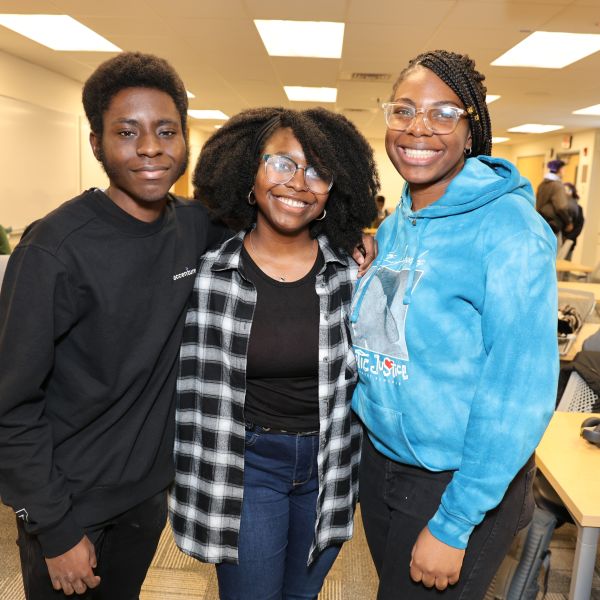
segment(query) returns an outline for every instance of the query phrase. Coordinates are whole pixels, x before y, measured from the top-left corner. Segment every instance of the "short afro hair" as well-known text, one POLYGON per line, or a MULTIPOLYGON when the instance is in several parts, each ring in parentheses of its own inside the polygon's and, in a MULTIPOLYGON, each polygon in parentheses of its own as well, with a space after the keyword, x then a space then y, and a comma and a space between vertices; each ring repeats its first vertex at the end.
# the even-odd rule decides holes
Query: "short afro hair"
POLYGON ((489 111, 486 101, 486 87, 484 83, 485 76, 476 70, 474 61, 467 55, 443 50, 426 51, 412 59, 407 66, 400 74, 393 87, 392 101, 399 85, 412 70, 419 66, 427 68, 437 75, 440 79, 454 91, 466 108, 472 139, 472 156, 485 155, 491 155, 492 147, 492 129, 489 111))
POLYGON ((188 101, 185 87, 180 77, 171 65, 165 60, 153 55, 136 52, 124 52, 102 63, 84 84, 82 95, 84 109, 92 131, 101 138, 103 131, 103 115, 108 108, 114 96, 122 90, 127 88, 142 87, 156 89, 164 92, 172 98, 181 118, 182 131, 187 135, 187 117, 188 101))
POLYGON ((325 167, 334 174, 333 186, 330 191, 326 207, 326 219, 313 221, 310 226, 312 238, 324 232, 333 246, 350 252, 361 240, 362 230, 370 224, 376 215, 375 197, 379 189, 379 180, 371 147, 350 121, 343 116, 322 108, 298 111, 275 107, 266 107, 246 110, 234 116, 207 140, 201 152, 193 175, 194 195, 206 205, 215 218, 222 220, 235 230, 250 228, 256 220, 257 207, 248 203, 248 196, 253 186, 257 172, 262 161, 262 154, 267 141, 278 128, 290 128, 300 143, 309 164, 325 167))

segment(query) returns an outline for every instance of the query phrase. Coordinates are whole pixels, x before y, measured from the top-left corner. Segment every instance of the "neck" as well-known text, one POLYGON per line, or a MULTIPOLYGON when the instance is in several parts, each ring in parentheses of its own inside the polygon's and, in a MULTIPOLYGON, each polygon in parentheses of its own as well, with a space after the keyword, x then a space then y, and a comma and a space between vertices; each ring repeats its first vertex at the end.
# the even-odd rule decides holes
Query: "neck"
POLYGON ((160 200, 146 202, 137 200, 122 192, 111 185, 105 191, 106 195, 120 208, 131 216, 141 221, 149 223, 156 221, 162 214, 167 203, 167 196, 160 200))
POLYGON ((286 282, 291 282, 302 278, 312 269, 318 253, 318 243, 316 239, 312 239, 307 228, 299 234, 287 236, 277 233, 270 227, 257 223, 257 227, 244 238, 244 246, 260 269, 272 278, 286 282))

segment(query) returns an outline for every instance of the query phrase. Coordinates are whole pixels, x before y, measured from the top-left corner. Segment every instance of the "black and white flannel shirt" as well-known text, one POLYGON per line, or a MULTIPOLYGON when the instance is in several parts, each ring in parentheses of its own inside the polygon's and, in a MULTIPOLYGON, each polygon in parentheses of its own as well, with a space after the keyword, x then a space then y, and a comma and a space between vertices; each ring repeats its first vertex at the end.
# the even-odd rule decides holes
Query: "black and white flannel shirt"
MULTIPOLYGON (((244 418, 247 352, 257 294, 253 284, 243 276, 240 258, 244 231, 224 243, 220 249, 206 254, 200 263, 186 319, 180 358, 175 450, 176 476, 170 499, 171 521, 176 543, 186 553, 207 563, 238 562, 238 541, 243 491, 245 431, 244 418)), ((351 408, 351 398, 357 377, 347 321, 356 268, 351 259, 333 250, 322 235, 318 240, 326 264, 316 276, 316 290, 320 304, 318 381, 320 437, 318 457, 319 487, 315 533, 308 560, 309 565, 320 551, 331 545, 341 543, 352 536, 361 442, 361 427, 351 408)))

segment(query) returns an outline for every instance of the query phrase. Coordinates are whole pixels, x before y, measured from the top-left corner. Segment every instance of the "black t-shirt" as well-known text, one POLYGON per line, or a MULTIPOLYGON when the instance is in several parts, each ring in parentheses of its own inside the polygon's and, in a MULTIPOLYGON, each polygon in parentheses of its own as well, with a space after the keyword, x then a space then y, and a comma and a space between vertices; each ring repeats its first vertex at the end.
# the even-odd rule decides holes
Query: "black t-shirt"
POLYGON ((313 268, 306 276, 296 282, 279 282, 262 272, 243 247, 241 256, 245 275, 257 288, 257 300, 249 342, 247 368, 247 384, 245 408, 245 421, 267 427, 294 432, 315 431, 319 430, 318 382, 319 310, 319 299, 315 290, 316 275, 325 263, 320 250, 313 268))

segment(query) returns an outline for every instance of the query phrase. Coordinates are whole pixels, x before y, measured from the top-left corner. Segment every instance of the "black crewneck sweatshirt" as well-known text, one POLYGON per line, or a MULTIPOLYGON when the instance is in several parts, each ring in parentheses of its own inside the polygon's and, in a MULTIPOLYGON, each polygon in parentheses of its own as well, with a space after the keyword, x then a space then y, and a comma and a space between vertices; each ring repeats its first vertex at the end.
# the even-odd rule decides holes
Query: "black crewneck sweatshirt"
POLYGON ((162 216, 152 224, 138 221, 120 209, 101 190, 89 190, 31 225, 11 257, 0 296, 0 495, 26 522, 27 531, 37 535, 47 558, 63 553, 79 541, 87 528, 120 514, 168 486, 173 477, 174 396, 178 355, 186 305, 193 285, 198 256, 224 238, 224 229, 211 223, 203 207, 171 197, 162 216))

